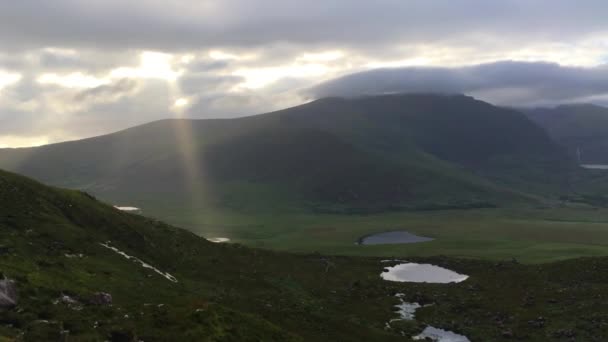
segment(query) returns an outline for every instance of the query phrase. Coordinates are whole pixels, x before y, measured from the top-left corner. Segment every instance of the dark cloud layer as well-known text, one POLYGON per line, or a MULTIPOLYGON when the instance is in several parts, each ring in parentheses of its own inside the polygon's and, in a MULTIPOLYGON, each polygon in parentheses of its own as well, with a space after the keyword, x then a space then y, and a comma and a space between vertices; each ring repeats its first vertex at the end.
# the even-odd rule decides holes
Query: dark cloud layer
POLYGON ((410 93, 421 92, 462 93, 469 94, 500 105, 535 105, 577 101, 589 98, 608 94, 608 68, 604 66, 589 68, 559 66, 558 64, 539 62, 521 62, 505 61, 472 66, 451 68, 433 67, 414 67, 372 70, 349 75, 323 83, 306 91, 312 97, 343 96, 353 96, 403 92, 410 93))
POLYGON ((5 49, 44 46, 67 46, 117 48, 142 48, 168 50, 202 48, 209 46, 257 46, 286 41, 297 44, 363 47, 398 41, 421 42, 470 39, 478 40, 498 38, 511 41, 560 40, 605 31, 607 3, 603 0, 570 1, 507 0, 498 1, 476 0, 378 0, 329 0, 325 1, 277 0, 167 1, 148 0, 134 1, 102 0, 21 0, 0 2, 0 39, 5 49))

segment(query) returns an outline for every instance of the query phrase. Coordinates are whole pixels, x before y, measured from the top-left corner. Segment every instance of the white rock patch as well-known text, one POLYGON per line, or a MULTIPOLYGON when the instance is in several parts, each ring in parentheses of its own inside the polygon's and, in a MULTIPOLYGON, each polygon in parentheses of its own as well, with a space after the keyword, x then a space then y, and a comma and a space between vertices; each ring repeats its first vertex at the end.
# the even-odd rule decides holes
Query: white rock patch
POLYGON ((129 255, 110 245, 109 241, 106 243, 100 243, 100 245, 113 251, 129 260, 135 261, 135 262, 140 264, 144 268, 150 269, 172 282, 176 283, 179 281, 175 277, 168 273, 160 271, 160 270, 144 262, 138 258, 129 255))
POLYGON ((230 240, 229 238, 219 237, 215 237, 213 238, 207 238, 208 241, 215 243, 222 243, 229 242, 230 240))
POLYGON ((424 331, 419 335, 411 337, 414 340, 422 340, 431 339, 432 341, 443 342, 471 342, 466 336, 460 335, 450 331, 448 331, 430 326, 429 326, 424 329, 424 331))
POLYGON ((141 209, 136 207, 126 206, 115 206, 115 208, 122 211, 131 212, 140 211, 141 209))

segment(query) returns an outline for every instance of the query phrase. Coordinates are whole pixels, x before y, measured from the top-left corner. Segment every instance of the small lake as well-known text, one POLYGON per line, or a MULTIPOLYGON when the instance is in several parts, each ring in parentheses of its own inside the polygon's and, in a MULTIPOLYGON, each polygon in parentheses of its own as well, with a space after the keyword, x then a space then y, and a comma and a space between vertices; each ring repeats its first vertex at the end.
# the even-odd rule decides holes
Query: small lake
POLYGON ((430 241, 435 240, 432 238, 420 236, 404 231, 392 231, 390 232, 385 232, 361 237, 358 242, 361 245, 369 245, 392 244, 403 244, 418 243, 430 241))
POLYGON ((407 263, 403 263, 391 267, 387 267, 380 275, 383 279, 388 281, 403 282, 426 283, 457 283, 468 279, 468 276, 437 266, 429 264, 407 263))

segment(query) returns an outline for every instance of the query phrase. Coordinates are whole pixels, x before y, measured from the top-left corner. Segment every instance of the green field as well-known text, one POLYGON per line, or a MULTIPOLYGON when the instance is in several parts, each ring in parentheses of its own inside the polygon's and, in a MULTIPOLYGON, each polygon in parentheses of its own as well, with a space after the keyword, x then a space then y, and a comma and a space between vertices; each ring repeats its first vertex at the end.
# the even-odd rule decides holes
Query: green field
POLYGON ((316 251, 327 254, 378 256, 428 256, 441 255, 498 260, 515 258, 520 261, 528 263, 546 262, 584 256, 597 256, 608 255, 608 210, 587 208, 515 209, 486 209, 406 212, 371 215, 319 215, 303 213, 278 214, 240 214, 232 212, 201 211, 195 214, 182 210, 174 214, 169 211, 157 211, 163 219, 206 237, 229 237, 232 241, 255 247, 302 252, 316 251), (354 244, 360 237, 368 234, 393 230, 403 230, 420 235, 434 238, 434 241, 415 244, 364 246, 354 244))

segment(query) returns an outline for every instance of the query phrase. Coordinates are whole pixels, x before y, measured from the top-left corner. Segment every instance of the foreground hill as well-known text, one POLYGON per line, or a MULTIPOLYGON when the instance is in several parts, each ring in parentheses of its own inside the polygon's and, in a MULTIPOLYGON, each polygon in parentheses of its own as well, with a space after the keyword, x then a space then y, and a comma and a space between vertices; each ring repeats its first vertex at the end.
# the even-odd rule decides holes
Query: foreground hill
POLYGON ((567 189, 571 164, 561 149, 552 142, 543 131, 521 114, 463 96, 419 95, 387 95, 352 99, 330 98, 273 113, 228 120, 165 120, 94 138, 34 148, 0 150, 0 166, 54 185, 87 190, 102 198, 116 203, 159 208, 163 206, 204 208, 215 207, 250 210, 308 208, 324 211, 376 211, 380 210, 484 207, 532 201, 530 194, 558 194, 567 189))
MULTIPOLYGON (((15 281, 19 294, 16 307, 5 304, 5 292, 0 291, 0 340, 23 334, 26 341, 56 341, 68 338, 72 341, 137 341, 236 341, 361 340, 398 340, 397 336, 384 331, 382 321, 392 313, 372 308, 357 308, 368 300, 331 303, 329 291, 348 291, 355 279, 372 290, 380 284, 377 272, 381 269, 376 262, 358 262, 356 267, 350 260, 280 254, 243 248, 237 245, 216 245, 185 231, 138 216, 121 212, 83 193, 46 187, 22 177, 0 171, 0 269, 2 276, 15 281), (334 269, 327 273, 328 264, 334 269)), ((382 289, 382 297, 371 295, 382 303, 389 299, 382 289)), ((341 301, 342 295, 336 292, 332 297, 341 301)))
POLYGON ((542 265, 522 265, 515 261, 489 262, 438 257, 410 260, 437 264, 471 276, 460 284, 420 284, 383 281, 378 275, 389 264, 376 258, 355 258, 290 254, 251 249, 237 245, 212 244, 190 233, 156 221, 118 211, 84 193, 47 187, 23 177, 0 171, 0 341, 51 341, 404 341, 431 325, 464 334, 474 341, 569 341, 602 341, 608 339, 608 276, 602 270, 608 268, 608 258, 587 258, 542 265), (400 302, 397 293, 403 293, 403 300, 427 305, 417 310, 414 321, 389 321, 399 316, 392 307, 400 302))
POLYGON ((552 108, 538 108, 527 111, 528 116, 533 120, 546 129, 553 139, 567 148, 569 152, 577 160, 580 154, 580 164, 608 164, 608 108, 589 104, 575 104, 573 105, 564 105, 552 108))

